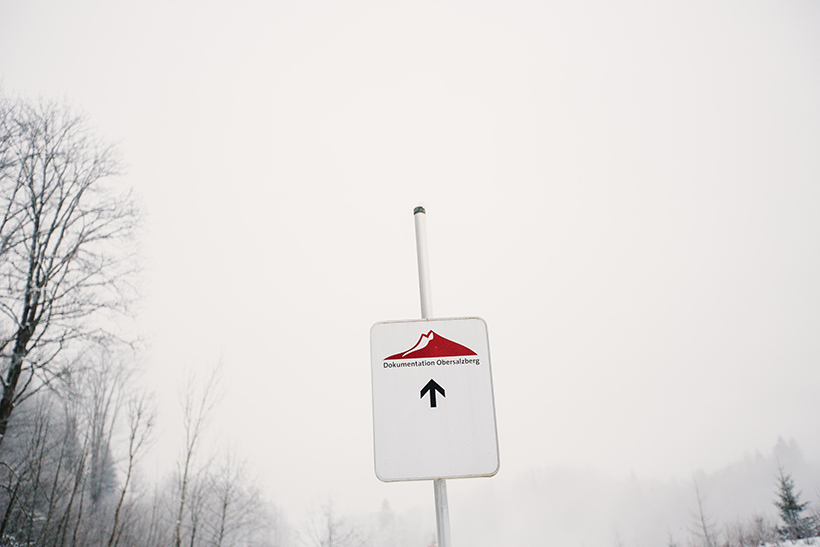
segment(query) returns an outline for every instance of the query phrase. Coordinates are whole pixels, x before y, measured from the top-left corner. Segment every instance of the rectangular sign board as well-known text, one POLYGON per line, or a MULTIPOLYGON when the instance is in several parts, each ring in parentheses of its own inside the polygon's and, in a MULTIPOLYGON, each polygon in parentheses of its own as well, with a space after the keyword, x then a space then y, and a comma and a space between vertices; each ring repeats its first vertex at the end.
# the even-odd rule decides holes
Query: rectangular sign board
POLYGON ((371 368, 373 405, 375 470, 377 477, 383 481, 438 479, 491 476, 499 470, 499 459, 487 327, 481 318, 455 318, 386 322, 376 323, 371 329, 371 368))

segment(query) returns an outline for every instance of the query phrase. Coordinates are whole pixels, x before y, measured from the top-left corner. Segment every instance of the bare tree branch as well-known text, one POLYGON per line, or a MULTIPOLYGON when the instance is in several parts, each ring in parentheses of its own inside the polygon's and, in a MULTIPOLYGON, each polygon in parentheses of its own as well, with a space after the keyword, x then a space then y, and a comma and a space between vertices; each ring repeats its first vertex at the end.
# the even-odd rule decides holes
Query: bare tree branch
POLYGON ((61 376, 59 368, 55 371, 55 358, 82 339, 104 344, 117 338, 95 320, 102 312, 125 312, 133 295, 132 277, 135 263, 127 245, 139 218, 131 194, 114 187, 112 177, 120 172, 114 150, 91 136, 82 117, 52 103, 29 104, 0 98, 0 268, 0 361, 2 377, 2 396, 0 400, 0 444, 5 435, 10 417, 15 407, 28 393, 61 376))

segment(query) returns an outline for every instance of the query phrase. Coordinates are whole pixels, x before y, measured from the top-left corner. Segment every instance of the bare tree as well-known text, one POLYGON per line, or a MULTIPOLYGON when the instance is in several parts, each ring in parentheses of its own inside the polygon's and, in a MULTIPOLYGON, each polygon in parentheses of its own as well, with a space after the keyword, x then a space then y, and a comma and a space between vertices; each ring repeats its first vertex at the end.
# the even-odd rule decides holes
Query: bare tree
POLYGON ((125 475, 120 490, 118 501, 114 511, 112 528, 108 541, 108 547, 117 547, 125 527, 121 521, 121 515, 135 469, 137 463, 147 445, 150 441, 155 420, 155 409, 146 394, 139 394, 128 400, 128 443, 125 475))
POLYGON ((92 512, 96 512, 101 504, 104 495, 112 492, 115 480, 115 474, 112 447, 114 430, 118 422, 118 417, 128 383, 133 373, 133 369, 124 365, 122 361, 106 352, 101 352, 97 363, 84 374, 81 389, 85 408, 89 441, 89 457, 88 484, 92 512))
MULTIPOLYGON (((50 411, 47 401, 39 401, 27 412, 25 427, 21 427, 14 441, 16 445, 15 457, 3 462, 3 489, 6 495, 3 500, 6 504, 0 526, 0 539, 10 536, 15 537, 25 533, 31 534, 31 527, 25 525, 33 517, 40 485, 39 476, 43 466, 44 455, 49 451, 50 411)), ((32 538, 30 534, 26 539, 32 538)))
POLYGON ((715 525, 705 514, 703 506, 702 497, 697 482, 693 480, 697 502, 698 512, 696 516, 695 535, 701 540, 704 547, 718 547, 719 543, 715 529, 715 525))
POLYGON ((248 478, 244 462, 239 461, 228 451, 221 466, 211 480, 210 519, 210 545, 217 547, 247 543, 254 534, 262 528, 264 516, 261 496, 258 490, 248 478))
POLYGON ((10 457, 4 462, 3 468, 9 472, 13 487, 7 496, 1 496, 5 504, 0 536, 6 535, 28 543, 40 545, 56 545, 59 538, 65 535, 67 526, 72 514, 72 501, 76 492, 77 479, 83 484, 82 470, 85 445, 79 444, 76 416, 73 401, 60 401, 49 392, 37 398, 34 404, 18 414, 22 419, 14 429, 15 435, 9 437, 7 446, 10 457), (62 406, 62 415, 55 410, 56 406, 62 406))
POLYGON ((262 503, 258 509, 261 515, 261 520, 266 524, 254 533, 258 538, 254 544, 267 547, 283 547, 286 545, 292 545, 290 527, 285 517, 280 509, 269 503, 262 503))
POLYGON ((188 495, 186 501, 187 525, 187 535, 188 547, 196 547, 202 544, 202 539, 205 534, 205 529, 207 522, 206 507, 210 494, 211 485, 207 471, 202 472, 193 477, 188 486, 188 495))
MULTIPOLYGON (((19 202, 13 198, 21 185, 20 181, 10 179, 9 176, 15 163, 15 155, 12 146, 19 136, 19 129, 13 120, 18 110, 13 103, 0 94, 0 188, 4 189, 1 195, 2 215, 0 219, 0 259, 3 259, 6 252, 16 244, 16 239, 22 224, 23 208, 19 202)), ((0 336, 4 335, 0 331, 0 336)))
POLYGON ((119 191, 109 183, 119 165, 112 149, 91 136, 82 117, 51 103, 28 104, 6 101, 0 103, 0 242, 0 350, 2 396, 0 400, 0 444, 4 439, 14 407, 34 391, 66 373, 66 361, 59 365, 56 357, 80 339, 104 342, 112 340, 112 334, 93 320, 105 311, 125 311, 131 294, 130 277, 134 265, 124 250, 132 248, 121 244, 133 234, 137 213, 130 194, 119 191))
POLYGON ((740 521, 734 523, 726 526, 725 532, 726 538, 722 547, 756 547, 767 544, 778 544, 779 536, 778 538, 777 526, 762 515, 754 515, 748 523, 744 523, 740 521))
POLYGON ((312 512, 305 524, 302 538, 302 542, 309 547, 360 547, 366 544, 366 540, 360 527, 348 519, 340 517, 335 514, 334 507, 330 500, 317 511, 312 512))
MULTIPOLYGON (((197 385, 196 378, 192 377, 186 381, 182 400, 185 443, 179 464, 178 475, 178 501, 174 531, 174 543, 175 547, 181 547, 182 543, 183 520, 191 502, 189 498, 195 481, 197 470, 195 459, 197 455, 200 442, 218 399, 218 387, 220 370, 218 366, 211 370, 201 386, 197 385)), ((196 512, 190 514, 192 545, 196 535, 196 530, 199 516, 196 512)))

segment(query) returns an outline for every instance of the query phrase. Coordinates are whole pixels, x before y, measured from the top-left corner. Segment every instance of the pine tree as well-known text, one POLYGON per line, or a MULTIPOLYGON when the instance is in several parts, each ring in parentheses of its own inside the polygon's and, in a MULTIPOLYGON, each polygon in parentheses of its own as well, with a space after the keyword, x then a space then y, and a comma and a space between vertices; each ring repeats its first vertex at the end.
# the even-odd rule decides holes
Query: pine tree
POLYGON ((800 493, 795 493, 795 487, 794 482, 790 474, 784 473, 783 467, 779 467, 779 485, 778 498, 775 503, 779 510, 779 514, 785 526, 781 529, 781 533, 788 539, 799 539, 808 537, 810 530, 810 519, 806 518, 801 515, 808 505, 808 502, 800 503, 800 493))

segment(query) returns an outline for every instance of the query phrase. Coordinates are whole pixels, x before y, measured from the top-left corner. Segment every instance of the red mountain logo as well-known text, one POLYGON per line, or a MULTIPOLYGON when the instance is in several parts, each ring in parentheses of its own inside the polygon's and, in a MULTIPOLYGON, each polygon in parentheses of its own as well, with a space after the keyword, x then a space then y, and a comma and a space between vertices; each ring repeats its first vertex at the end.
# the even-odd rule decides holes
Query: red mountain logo
POLYGON ((427 334, 423 334, 415 345, 411 349, 385 358, 384 360, 390 360, 439 357, 447 357, 477 355, 474 351, 464 346, 443 337, 431 330, 427 334))

